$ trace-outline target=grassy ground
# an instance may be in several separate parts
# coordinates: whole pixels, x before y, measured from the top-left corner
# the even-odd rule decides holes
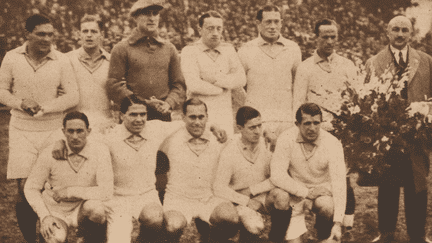
[[[16,191],[16,185],[14,181],[6,180],[6,171],[8,152],[8,124],[10,116],[8,111],[0,111],[0,207],[0,243],[16,243],[25,242],[18,228],[15,217],[14,198]],[[353,230],[344,234],[343,242],[370,242],[377,234],[377,187],[358,187],[355,182],[356,176],[352,175],[352,180],[356,198],[356,205],[355,224]],[[408,242],[406,230],[403,203],[403,197],[401,197],[400,204],[400,210],[396,235],[397,242]],[[182,238],[182,242],[197,242],[198,236],[195,226],[189,226]],[[308,228],[312,231],[305,236],[307,242],[314,242],[314,233],[312,225],[314,217],[308,216]],[[428,227],[432,226],[432,207],[429,203],[428,214]],[[265,232],[268,233],[269,219],[267,216],[266,221],[267,228]],[[69,241],[74,243],[74,237],[72,236]],[[429,192],[429,202],[432,201],[431,194]],[[431,181],[429,177],[429,185]]]

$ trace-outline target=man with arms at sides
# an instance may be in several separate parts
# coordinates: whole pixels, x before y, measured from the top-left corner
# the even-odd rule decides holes
[[[65,55],[53,49],[52,44],[54,33],[54,29],[50,19],[43,15],[37,14],[28,18],[25,25],[27,41],[21,46],[7,53],[0,68],[0,103],[12,108],[9,129],[9,155],[7,173],[7,179],[16,179],[18,183],[18,190],[16,208],[16,213],[18,224],[27,242],[36,242],[36,226],[37,216],[27,202],[23,192],[25,181],[30,172],[33,165],[41,151],[53,141],[61,137],[61,131],[63,112],[67,109],[78,105],[79,95],[75,77],[69,60]],[[59,88],[63,91],[63,96],[58,96]]]
[[[176,48],[170,42],[162,40],[158,35],[158,28],[160,16],[159,12],[163,9],[163,0],[139,0],[133,4],[130,10],[130,15],[136,21],[137,26],[126,40],[122,41],[115,45],[111,53],[111,57],[107,83],[108,95],[114,102],[119,103],[126,97],[133,95],[133,94],[141,99],[147,99],[149,103],[148,120],[157,119],[165,121],[171,121],[170,112],[181,106],[185,99],[185,85]]]
[[[133,100],[126,97],[121,104],[120,110],[123,123],[118,125],[101,138],[108,145],[112,158],[112,165],[114,173],[114,195],[113,199],[106,203],[108,209],[108,242],[131,242],[131,235],[133,227],[132,217],[136,219],[140,222],[140,232],[138,237],[138,241],[147,241],[152,242],[157,240],[165,234],[163,230],[163,209],[156,190],[155,184],[156,156],[161,143],[171,134],[185,125],[182,121],[164,122],[157,120],[147,121],[147,106],[145,102],[137,98]],[[215,135],[223,133],[217,127],[212,126]],[[61,152],[63,148],[54,151],[56,157],[61,158]],[[225,140],[226,136],[223,137],[218,135],[218,139]]]
[[[289,200],[293,208],[293,217],[300,216],[304,217],[304,213],[305,207],[316,214],[316,219],[317,239],[322,240],[327,238],[341,240],[342,232],[342,222],[344,215],[346,204],[346,171],[342,144],[331,134],[320,128],[322,120],[322,113],[318,105],[311,103],[305,103],[299,107],[296,113],[296,126],[285,131],[279,136],[271,163],[271,180],[274,185],[284,190],[283,193],[288,194]]]
[[[36,163],[29,176],[24,189],[25,195],[29,203],[38,215],[40,220],[40,231],[44,239],[49,243],[66,242],[68,227],[78,227],[84,237],[85,242],[103,242],[106,235],[106,211],[102,200],[109,200],[113,194],[113,172],[109,150],[105,145],[94,141],[86,140],[90,132],[88,118],[84,114],[76,111],[67,114],[63,121],[63,132],[66,138],[69,153],[67,160],[57,160],[52,157],[52,146],[45,149],[38,158]]]
[[[207,242],[210,237],[214,240],[223,242],[232,237],[237,233],[238,229],[237,225],[239,221],[236,210],[232,203],[216,197],[213,195],[212,186],[214,179],[219,156],[221,150],[223,145],[218,143],[211,135],[206,127],[208,118],[207,107],[205,103],[197,98],[192,98],[185,102],[183,108],[184,120],[186,127],[181,129],[169,137],[164,148],[170,162],[170,169],[168,173],[168,180],[164,203],[165,220],[167,232],[178,240],[184,229],[194,218],[198,231],[201,235],[201,242]],[[173,237],[172,242],[176,242]]]
[[[214,184],[214,191],[216,196],[227,199],[235,204],[239,215],[244,227],[248,231],[242,230],[240,237],[242,242],[256,242],[258,235],[262,233],[264,226],[263,218],[257,212],[269,212],[271,216],[272,226],[269,236],[269,240],[273,242],[282,242],[287,239],[290,242],[301,242],[300,236],[307,231],[305,224],[304,217],[296,217],[291,220],[291,225],[288,231],[287,230],[291,217],[292,209],[290,209],[288,194],[279,188],[276,188],[270,180],[270,163],[272,156],[271,152],[267,149],[262,136],[262,122],[260,113],[252,107],[244,106],[239,109],[236,116],[237,125],[240,132],[240,136],[235,136],[233,140],[225,147],[221,154]]]
[[[375,242],[391,242],[394,238],[399,208],[399,203],[400,187],[403,186],[404,190],[406,221],[408,234],[412,243],[425,242],[432,242],[426,238],[425,228],[427,211],[427,177],[429,170],[429,153],[426,152],[421,144],[412,144],[406,153],[402,153],[397,151],[391,151],[391,155],[387,158],[394,166],[384,173],[378,188],[378,216],[380,235],[372,241]],[[390,44],[383,50],[371,58],[366,63],[367,78],[366,82],[369,82],[373,75],[379,77],[388,69],[401,76],[404,72],[408,72],[408,79],[404,84],[405,86],[401,92],[401,96],[411,102],[423,101],[432,97],[431,84],[432,58],[428,55],[411,47],[409,42],[413,32],[413,27],[411,22],[406,16],[397,16],[390,21],[387,28],[387,34]]]
[[[250,106],[258,110],[262,113],[263,124],[266,131],[276,133],[280,130],[282,131],[289,127],[293,126],[292,102],[293,102],[292,92],[294,79],[297,67],[301,62],[301,51],[298,45],[294,42],[284,38],[281,34],[282,22],[281,13],[278,7],[271,5],[266,5],[257,12],[256,21],[260,36],[242,46],[239,51],[239,57],[242,63],[247,76],[246,97],[245,105]]]
[[[222,16],[217,11],[210,11],[203,14],[198,20],[201,39],[190,45],[183,48],[181,55],[181,67],[185,78],[188,94],[188,98],[198,98],[205,102],[208,107],[209,117],[210,121],[219,124],[230,135],[234,134],[234,127],[232,105],[231,90],[236,88],[243,87],[246,83],[246,78],[242,67],[234,47],[230,44],[222,42],[223,22]]]
[[[317,49],[312,56],[300,64],[298,68],[294,84],[294,101],[293,110],[297,110],[303,103],[308,102],[319,104],[323,113],[323,122],[320,126],[327,131],[331,131],[333,127],[331,123],[333,116],[332,112],[336,112],[341,106],[343,101],[341,94],[351,83],[357,79],[357,70],[352,61],[337,54],[335,49],[338,39],[338,25],[332,20],[328,19],[324,19],[317,22],[315,26]],[[347,174],[347,206],[344,219],[344,226],[348,227],[352,227],[354,222],[354,215],[355,201],[354,192],[350,184],[350,179]]]
[[[68,53],[67,54],[71,62],[77,78],[80,96],[80,100],[78,105],[75,109],[86,114],[88,117],[94,133],[100,133],[107,127],[113,124],[112,114],[110,108],[111,104],[107,94],[106,87],[110,57],[110,54],[101,47],[103,39],[103,24],[98,15],[86,15],[80,20],[80,31],[81,47]]]

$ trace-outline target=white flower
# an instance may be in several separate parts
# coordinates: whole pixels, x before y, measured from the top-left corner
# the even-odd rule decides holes
[[[408,108],[407,109],[409,116],[412,117],[417,113],[419,113],[425,116],[427,116],[429,113],[430,107],[430,102],[426,102],[422,101],[423,102],[412,102]]]
[[[385,136],[384,135],[381,139],[382,142],[386,142],[389,141],[389,138]]]

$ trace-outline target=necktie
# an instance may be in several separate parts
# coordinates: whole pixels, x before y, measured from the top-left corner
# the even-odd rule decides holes
[[[406,62],[404,61],[402,52],[400,50],[399,55],[399,66],[403,68],[407,67],[406,66]]]
[[[138,151],[139,149],[142,145],[145,139],[142,136],[138,135],[132,135],[126,139],[125,140],[126,143],[134,149]]]

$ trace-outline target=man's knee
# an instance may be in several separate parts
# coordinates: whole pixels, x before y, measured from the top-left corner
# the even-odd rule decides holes
[[[314,200],[313,209],[314,212],[318,214],[327,218],[332,218],[334,213],[334,207],[333,198],[329,196],[320,196]]]
[[[180,212],[176,211],[169,211],[164,214],[164,216],[166,231],[170,234],[176,234],[182,231],[187,225],[187,221],[186,219]]]
[[[224,202],[220,204],[213,210],[213,211],[210,218],[210,223],[214,225],[222,223],[238,224],[239,222],[239,217],[237,211],[235,207],[232,203],[228,202]]]
[[[141,212],[139,216],[139,220],[142,226],[154,228],[161,228],[163,223],[163,210],[162,206],[155,203],[154,204],[150,204],[145,206],[141,211]]]
[[[290,207],[290,197],[289,193],[282,189],[278,188],[273,188],[269,193],[269,194],[266,199],[266,205],[267,207],[272,206],[276,209],[281,210],[288,210]]]
[[[91,221],[96,223],[103,224],[105,223],[107,218],[106,215],[106,211],[105,206],[101,201],[95,200],[89,200],[84,202],[82,206],[82,210],[81,214],[85,217],[89,219]]]

